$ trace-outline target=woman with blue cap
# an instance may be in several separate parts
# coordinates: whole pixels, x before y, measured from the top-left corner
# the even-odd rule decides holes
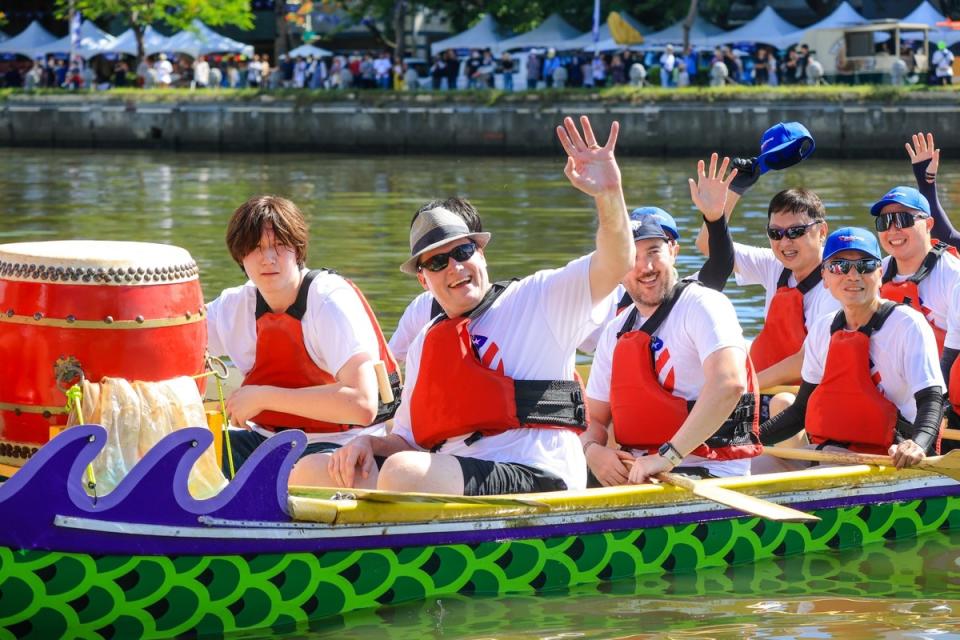
[[[846,227],[831,233],[826,242],[822,267],[824,285],[841,306],[841,311],[815,320],[805,341],[802,381],[795,403],[760,426],[760,440],[765,444],[777,443],[806,429],[811,448],[840,447],[849,451],[891,455],[897,468],[913,465],[938,449],[944,383],[935,353],[933,332],[922,316],[909,307],[881,299],[880,293],[881,267],[880,248],[875,237],[866,229]],[[753,473],[794,469],[810,464],[763,455],[753,461]]]

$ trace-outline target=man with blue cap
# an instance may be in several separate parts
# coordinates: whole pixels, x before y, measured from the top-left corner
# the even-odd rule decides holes
[[[720,293],[690,279],[680,280],[675,267],[679,251],[678,236],[671,217],[651,206],[635,212],[630,222],[637,253],[634,267],[621,282],[632,300],[631,307],[606,326],[598,343],[587,388],[589,425],[581,438],[588,466],[599,483],[606,486],[644,482],[658,473],[680,467],[682,472],[719,476],[742,475],[749,471],[749,457],[759,454],[757,398],[742,333],[732,303]],[[714,157],[709,176],[701,172],[697,193],[708,221],[724,220],[723,207],[728,187],[736,172],[726,173],[729,161],[725,159],[719,171]],[[611,428],[620,449],[607,447]]]
[[[880,297],[881,271],[880,248],[875,237],[864,228],[846,227],[834,231],[827,239],[822,266],[824,285],[841,305],[841,311],[815,320],[805,341],[802,381],[795,403],[759,427],[763,444],[777,443],[806,429],[811,448],[838,447],[851,451],[892,456],[898,469],[915,464],[938,449],[944,384],[936,354],[933,333],[924,318],[912,308],[885,300]],[[810,463],[782,460],[765,455],[754,460],[753,473],[798,469]]]
[[[769,203],[767,232],[769,249],[734,243],[735,260],[734,269],[738,285],[760,284],[765,290],[765,322],[760,333],[752,342],[750,352],[761,388],[798,383],[803,356],[801,347],[811,322],[819,316],[837,310],[838,304],[820,284],[822,247],[828,232],[825,207],[818,195],[809,189],[793,188],[778,192]],[[785,169],[803,160],[814,150],[814,142],[809,132],[800,122],[778,123],[765,131],[761,139],[761,154],[755,158],[733,160],[739,174],[732,183],[725,212],[728,217],[741,196],[767,171]],[[697,240],[697,247],[709,256],[709,228],[704,228]],[[770,412],[776,412],[783,405],[771,401]]]
[[[885,299],[908,304],[923,315],[931,325],[936,338],[938,358],[943,349],[947,326],[947,320],[954,286],[960,281],[960,261],[955,256],[955,251],[948,245],[933,240],[931,234],[934,224],[928,200],[914,187],[899,186],[892,189],[871,207],[881,246],[889,255],[884,261],[880,295]]]

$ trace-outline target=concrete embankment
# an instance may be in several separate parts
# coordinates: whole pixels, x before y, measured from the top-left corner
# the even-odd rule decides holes
[[[762,130],[779,121],[802,121],[815,135],[819,155],[854,158],[903,157],[903,144],[910,132],[935,131],[939,146],[960,146],[960,111],[955,100],[906,102],[815,103],[810,101],[658,102],[643,104],[513,103],[491,106],[459,103],[421,104],[414,100],[393,104],[372,105],[346,101],[302,104],[294,100],[243,102],[151,102],[36,98],[0,101],[0,147],[130,148],[185,151],[254,152],[345,152],[519,154],[555,154],[559,150],[552,129],[565,115],[588,114],[598,132],[606,132],[612,119],[621,121],[620,155],[698,155],[713,147],[735,154],[755,149]]]

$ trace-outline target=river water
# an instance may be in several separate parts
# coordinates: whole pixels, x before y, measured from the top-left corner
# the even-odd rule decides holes
[[[563,158],[486,158],[418,156],[220,155],[90,151],[5,149],[0,157],[0,243],[68,239],[135,240],[174,244],[188,249],[199,264],[205,299],[212,299],[224,287],[242,283],[243,275],[226,251],[222,235],[231,212],[250,195],[272,192],[296,201],[312,223],[309,265],[332,267],[351,278],[363,289],[389,337],[405,305],[420,291],[417,281],[400,273],[397,266],[409,255],[407,231],[410,217],[426,200],[463,194],[477,206],[493,238],[487,253],[493,280],[524,275],[541,268],[557,266],[592,249],[595,223],[591,200],[570,187],[562,174]],[[656,577],[590,587],[545,597],[453,598],[373,612],[358,612],[289,637],[482,638],[614,638],[637,637],[759,638],[960,638],[960,534],[936,534],[918,540],[853,552],[820,554],[686,576]],[[849,224],[871,227],[868,206],[896,184],[914,184],[909,161],[844,161],[813,158],[789,172],[767,174],[741,202],[731,225],[736,240],[765,246],[766,203],[780,189],[801,185],[815,189],[826,203],[831,228]],[[681,274],[692,272],[703,261],[691,243],[700,219],[690,202],[686,178],[694,174],[695,159],[630,159],[621,160],[628,206],[658,205],[674,214],[682,231]],[[727,287],[747,336],[756,335],[763,310],[762,290]],[[950,179],[950,157],[941,175],[941,197],[948,212],[960,181]]]

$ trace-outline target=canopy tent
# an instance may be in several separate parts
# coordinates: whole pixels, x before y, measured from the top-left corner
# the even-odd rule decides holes
[[[912,12],[901,20],[906,23],[918,23],[930,25],[932,30],[928,31],[930,42],[946,41],[951,46],[960,40],[960,31],[937,26],[937,23],[943,22],[948,19],[927,1],[923,0]],[[923,32],[904,32],[900,36],[905,39],[922,41],[924,37]]]
[[[617,43],[612,33],[608,18],[599,28],[598,33],[597,47],[599,51],[608,51],[625,48],[625,44]],[[571,40],[564,44],[562,48],[568,50],[579,50],[594,51],[594,45],[593,34],[591,30],[578,37]],[[625,12],[621,11],[618,16],[639,33],[645,35],[651,31],[650,27],[641,23]]]
[[[37,21],[33,21],[19,34],[1,43],[0,44],[0,54],[6,53],[13,54],[17,54],[28,57],[34,57],[38,55],[43,55],[37,49],[58,39],[45,30]]]
[[[794,44],[802,42],[805,37],[812,31],[822,29],[841,29],[847,27],[867,24],[869,21],[860,14],[845,0],[833,11],[833,12],[822,20],[798,32],[778,43],[772,43],[782,48]]]
[[[0,32],[0,43],[9,39],[9,36],[5,33],[1,31]]]
[[[477,24],[463,32],[431,44],[431,55],[435,55],[447,49],[483,49],[487,48],[494,49],[509,33],[505,30],[488,14],[484,14]]]
[[[194,58],[213,53],[234,53],[251,56],[253,55],[253,47],[225,36],[215,31],[198,19],[193,19],[192,28],[180,32],[169,37],[164,51],[186,54]]]
[[[557,14],[553,14],[537,27],[531,31],[503,40],[496,44],[496,53],[518,49],[545,48],[566,49],[568,41],[580,36],[582,32],[570,25]]]
[[[946,17],[941,13],[927,0],[923,0],[915,9],[900,21],[907,23],[918,23],[927,24],[933,27],[939,22],[946,20]]]
[[[147,26],[143,35],[144,53],[149,56],[162,52],[172,51],[169,47],[169,38],[159,33],[150,26]],[[131,28],[119,35],[106,52],[136,56],[138,52],[135,32]]]
[[[707,40],[707,46],[715,46],[739,42],[745,42],[771,44],[779,48],[797,41],[796,35],[802,31],[792,24],[783,19],[772,7],[768,6],[754,18],[740,27],[712,37]]]
[[[117,38],[102,30],[89,20],[85,20],[81,24],[79,31],[79,38],[73,53],[85,59],[107,52]],[[71,50],[71,37],[69,33],[62,38],[37,48],[37,55],[63,54],[68,55]]]
[[[663,30],[645,36],[645,42],[638,48],[661,47],[669,44],[682,45],[684,40],[683,25],[683,19]],[[690,30],[689,39],[691,45],[703,47],[710,37],[723,33],[723,29],[706,21],[698,13]]]
[[[315,58],[326,57],[332,56],[334,52],[308,44],[304,44],[288,52],[287,56],[291,58],[303,57],[305,58],[311,56]]]

